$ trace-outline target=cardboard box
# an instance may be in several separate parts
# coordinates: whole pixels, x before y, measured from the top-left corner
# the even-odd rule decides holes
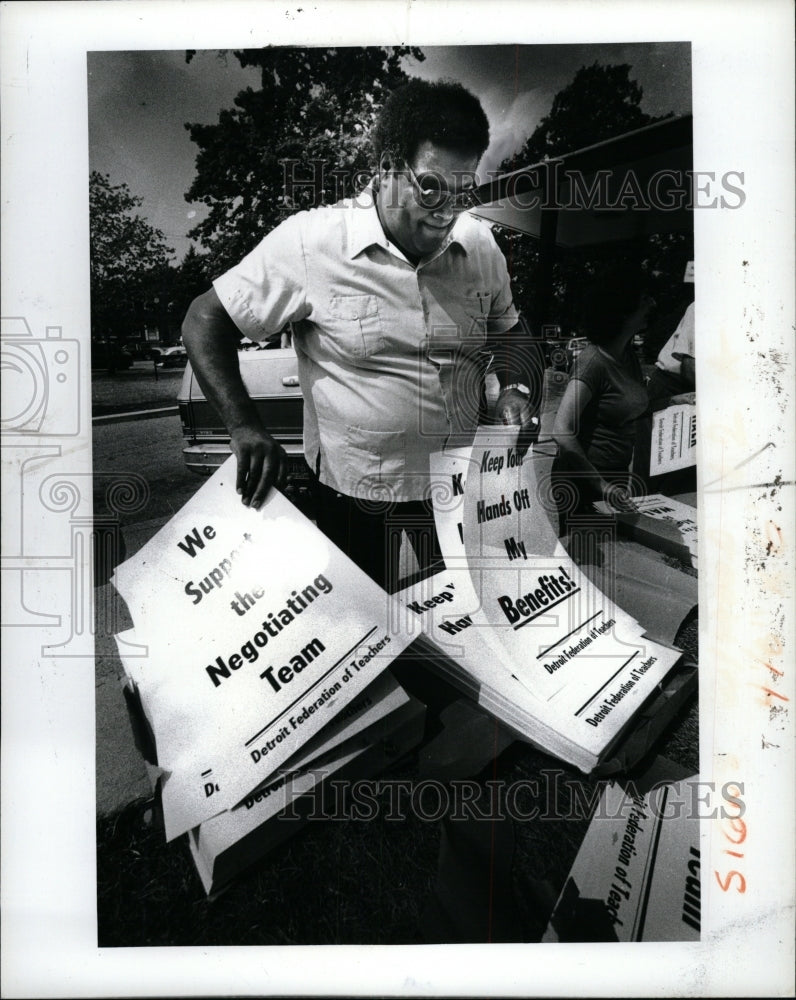
[[[700,862],[699,819],[690,779],[666,780],[675,770],[675,765],[658,757],[652,770],[634,787],[610,783],[601,796],[580,849],[552,915],[543,940],[549,942],[644,941],[698,941],[700,937]]]

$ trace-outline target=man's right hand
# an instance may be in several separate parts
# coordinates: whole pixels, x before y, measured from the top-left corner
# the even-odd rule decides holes
[[[230,431],[231,449],[237,460],[236,486],[244,504],[259,509],[271,487],[284,488],[287,474],[287,457],[282,447],[264,428],[242,380],[237,350],[240,333],[212,288],[192,301],[182,327],[183,338],[194,372],[205,395]]]
[[[244,505],[259,509],[272,485],[281,490],[285,487],[287,475],[287,456],[283,448],[275,438],[263,429],[249,426],[236,429],[231,434],[231,449],[237,460],[237,470],[236,487]]]

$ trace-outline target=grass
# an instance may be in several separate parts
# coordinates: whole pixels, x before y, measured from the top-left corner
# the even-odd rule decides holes
[[[420,910],[435,877],[439,833],[434,825],[411,816],[397,824],[380,817],[369,822],[319,820],[308,823],[302,830],[214,898],[207,900],[184,839],[166,846],[161,829],[151,822],[150,804],[139,802],[97,825],[99,946],[170,945],[263,945],[353,943],[415,943]]]

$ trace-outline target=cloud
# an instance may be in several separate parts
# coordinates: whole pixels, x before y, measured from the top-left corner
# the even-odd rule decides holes
[[[498,169],[502,161],[518,152],[550,108],[550,98],[537,87],[518,93],[507,107],[499,92],[485,95],[483,103],[491,124],[491,138],[490,145],[482,160],[481,171],[484,174]],[[517,163],[518,168],[524,165]]]

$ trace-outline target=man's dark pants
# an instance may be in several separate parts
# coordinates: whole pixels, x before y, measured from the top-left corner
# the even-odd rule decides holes
[[[514,848],[512,819],[455,821],[445,818],[442,825],[437,885],[421,919],[421,934],[428,943],[520,940],[511,883],[511,864]],[[434,524],[431,501],[398,502],[361,500],[338,493],[312,477],[311,485],[317,525],[323,533],[384,589],[393,594],[400,584],[399,563],[402,535],[405,531],[418,563],[417,579],[445,569]],[[482,713],[462,702],[460,694],[416,657],[400,657],[390,668],[404,688],[427,704],[432,732],[441,714],[450,707],[471,723],[476,715],[480,740],[485,743],[484,764],[498,740],[491,731],[485,734]]]

